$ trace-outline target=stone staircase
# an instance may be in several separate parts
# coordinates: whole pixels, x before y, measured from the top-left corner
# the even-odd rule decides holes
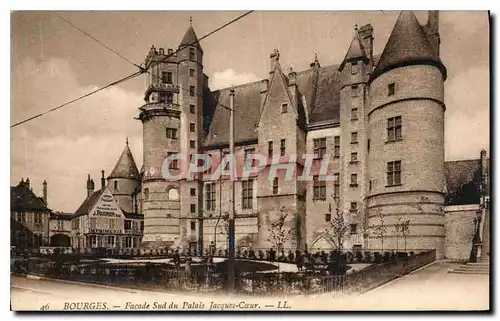
[[[490,261],[489,257],[484,257],[486,258],[480,258],[478,262],[476,263],[468,263],[464,264],[457,268],[449,271],[449,273],[464,274],[484,274],[488,275],[489,273],[490,265]]]

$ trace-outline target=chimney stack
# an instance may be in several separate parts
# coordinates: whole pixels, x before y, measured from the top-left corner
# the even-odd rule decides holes
[[[357,32],[360,40],[367,56],[371,61],[373,57],[373,28],[371,24],[366,24],[368,25],[363,25]]]
[[[270,71],[271,75],[273,73],[279,61],[279,51],[278,49],[274,49],[272,53],[270,55],[270,63],[271,61]]]
[[[30,181],[28,177],[25,182],[26,185],[29,189],[30,187]]]
[[[101,172],[102,176],[101,177],[101,190],[104,190],[105,184],[105,179],[104,175],[105,171],[103,169]]]
[[[90,174],[88,174],[87,185],[87,197],[89,197],[93,194],[94,190],[94,181],[90,178]]]
[[[438,57],[439,57],[440,42],[439,27],[439,11],[429,11],[428,14],[428,21],[426,27],[425,25],[426,34],[427,32],[427,37],[431,45],[435,51]]]
[[[48,205],[47,198],[48,191],[47,190],[47,183],[45,179],[43,182],[43,199],[45,204]]]

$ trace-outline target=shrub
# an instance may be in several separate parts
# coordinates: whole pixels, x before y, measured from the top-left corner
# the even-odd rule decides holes
[[[374,263],[377,264],[381,264],[382,262],[382,256],[379,252],[375,252],[374,255]]]
[[[265,256],[263,251],[261,250],[259,250],[258,253],[259,260],[260,258],[261,260],[264,259]]]
[[[408,257],[408,253],[404,252],[398,252],[397,255],[398,258],[406,258]]]
[[[359,263],[363,262],[363,256],[361,252],[362,251],[357,251],[355,255],[356,257],[356,262]]]
[[[364,253],[364,262],[367,263],[372,263],[373,261],[373,259],[371,253],[372,252],[366,251]]]
[[[347,264],[351,264],[353,260],[353,253],[349,251],[348,252],[347,251],[345,255],[347,263]]]
[[[391,253],[389,252],[384,252],[383,258],[383,262],[389,262],[391,258]]]
[[[413,250],[412,252],[411,250],[409,253],[409,256],[413,256],[414,254]]]

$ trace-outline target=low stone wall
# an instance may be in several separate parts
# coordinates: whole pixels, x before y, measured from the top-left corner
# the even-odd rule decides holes
[[[469,259],[472,245],[472,241],[474,234],[474,225],[473,221],[476,216],[476,211],[479,210],[479,205],[475,204],[471,205],[447,206],[445,208],[445,227],[446,231],[445,246],[445,258],[460,261]]]
[[[370,290],[390,281],[400,277],[436,260],[436,250],[425,251],[405,258],[399,258],[395,261],[392,261],[380,264],[375,264],[357,272],[350,274],[347,278],[345,286],[345,292],[358,293],[362,293]]]

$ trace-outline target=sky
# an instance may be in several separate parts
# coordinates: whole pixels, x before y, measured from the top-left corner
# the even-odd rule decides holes
[[[29,177],[35,193],[41,196],[43,179],[47,179],[49,208],[73,213],[86,197],[86,184],[87,174],[91,175],[99,189],[100,170],[105,170],[106,176],[110,174],[124,147],[127,136],[139,170],[142,164],[142,125],[133,117],[138,117],[138,109],[143,103],[146,76],[136,78],[98,93],[47,115],[11,129],[11,185],[16,185],[23,178]],[[372,24],[374,31],[374,52],[378,55],[382,52],[399,13],[395,11],[257,11],[203,40],[201,44],[204,51],[204,71],[209,77],[209,85],[212,90],[266,78],[269,71],[269,55],[274,48],[279,48],[283,71],[292,67],[296,71],[307,69],[317,53],[321,66],[341,63],[354,33],[354,25]],[[136,68],[77,30],[49,11],[20,11],[11,13],[11,125],[135,72]],[[445,160],[478,159],[481,148],[489,151],[489,28],[487,11],[445,11],[440,13],[441,57],[448,70],[448,78],[445,83]],[[239,11],[140,11],[63,11],[57,13],[135,63],[141,64],[151,46],[176,49],[189,24],[189,16],[193,18],[193,26],[199,38],[243,13]],[[415,12],[421,24],[427,23],[427,11]]]

